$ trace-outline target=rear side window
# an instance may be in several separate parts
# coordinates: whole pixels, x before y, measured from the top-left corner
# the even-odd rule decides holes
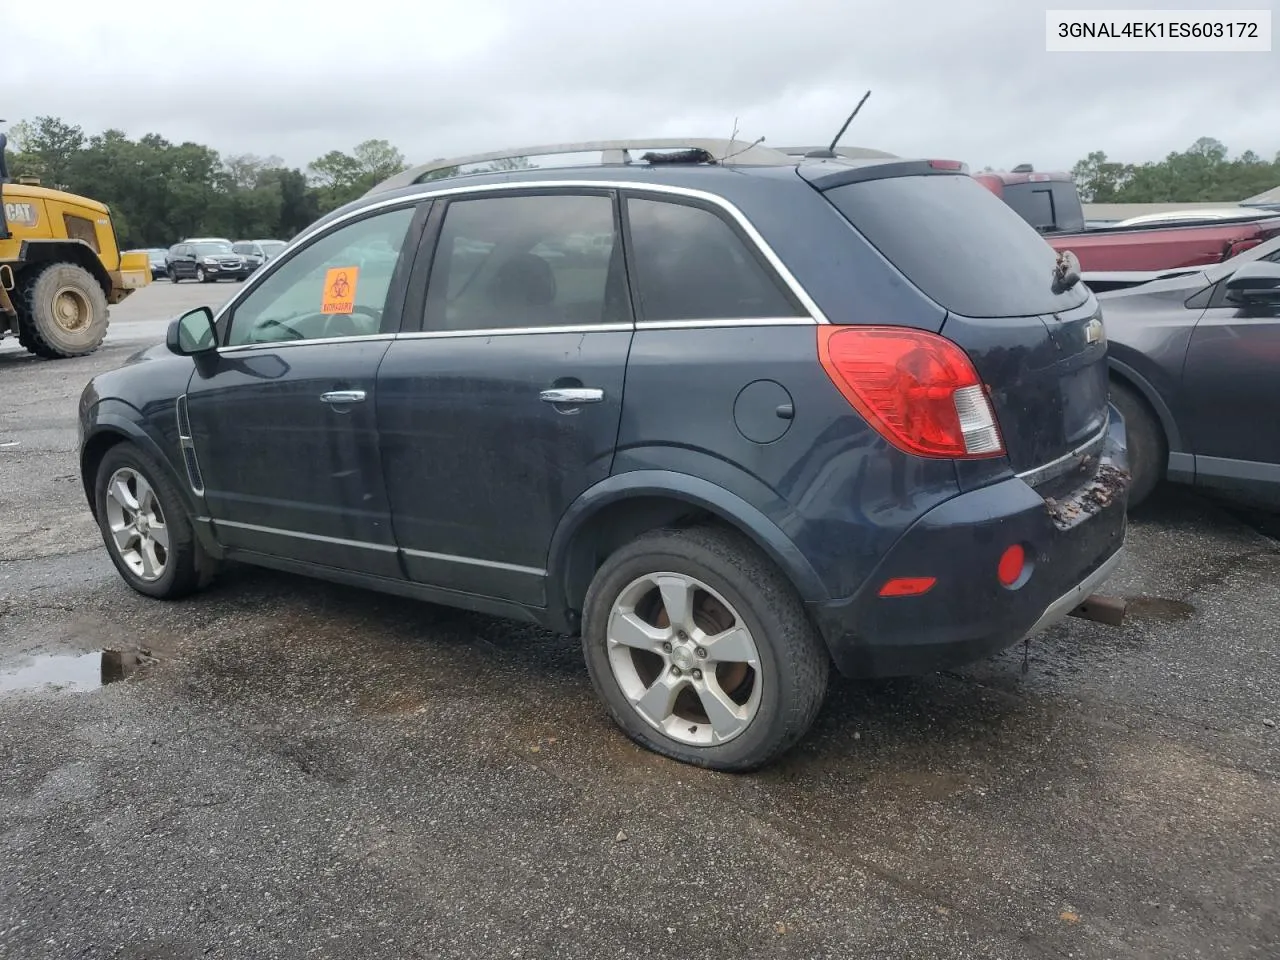
[[[1082,283],[1059,295],[1051,291],[1057,253],[1016,212],[969,176],[938,175],[889,178],[858,182],[834,188],[824,195],[908,279],[946,310],[972,317],[1024,316],[1068,310],[1085,302],[1089,293]]]
[[[425,329],[443,331],[540,328],[628,321],[623,267],[612,199],[606,195],[541,194],[451,201],[443,223],[428,286]]]
[[[640,320],[654,321],[722,319],[781,318],[804,315],[783,290],[777,278],[745,240],[719,215],[699,206],[633,197],[626,201],[634,270],[633,284]]]

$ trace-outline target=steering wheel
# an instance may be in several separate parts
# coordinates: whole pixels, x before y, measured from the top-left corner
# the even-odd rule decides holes
[[[288,334],[290,339],[300,340],[305,339],[305,335],[287,325],[280,320],[274,319],[267,319],[256,326],[254,330],[254,334],[272,328],[278,328]]]
[[[326,337],[362,335],[334,329],[339,321],[345,321],[350,325],[353,318],[357,314],[366,316],[373,320],[373,333],[379,332],[381,326],[382,310],[373,307],[355,306],[349,314],[327,314],[321,336]]]

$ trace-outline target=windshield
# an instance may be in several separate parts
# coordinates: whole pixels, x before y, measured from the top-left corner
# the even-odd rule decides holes
[[[202,242],[194,245],[197,255],[206,256],[220,254],[229,254],[233,252],[231,244],[223,242]]]
[[[264,253],[268,256],[275,256],[285,247],[285,243],[277,241],[271,241],[269,242],[262,242],[260,245]]]

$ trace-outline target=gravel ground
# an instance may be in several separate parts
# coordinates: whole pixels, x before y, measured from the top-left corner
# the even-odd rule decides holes
[[[123,304],[108,347],[91,357],[48,364],[0,347],[7,402],[0,447],[0,679],[22,669],[68,670],[74,656],[113,646],[144,646],[158,659],[123,681],[83,693],[46,687],[0,691],[0,958],[585,957],[1149,958],[1274,957],[1280,938],[1280,728],[1280,592],[1280,552],[1264,518],[1245,521],[1187,493],[1167,492],[1133,519],[1127,559],[1107,590],[1137,599],[1123,628],[1071,621],[1022,648],[960,671],[880,684],[837,681],[812,735],[782,763],[756,776],[716,776],[641,752],[610,725],[591,693],[575,642],[502,621],[248,568],[233,569],[212,590],[184,603],[149,602],[126,589],[107,560],[76,475],[74,400],[89,375],[118,364],[171,313],[235,289],[159,284]]]

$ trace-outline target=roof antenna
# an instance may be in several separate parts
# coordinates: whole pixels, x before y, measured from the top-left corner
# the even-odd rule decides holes
[[[869,89],[863,96],[829,145],[825,150],[818,150],[805,154],[806,158],[823,158],[830,159],[836,157],[835,148],[849,126],[871,94]]]

